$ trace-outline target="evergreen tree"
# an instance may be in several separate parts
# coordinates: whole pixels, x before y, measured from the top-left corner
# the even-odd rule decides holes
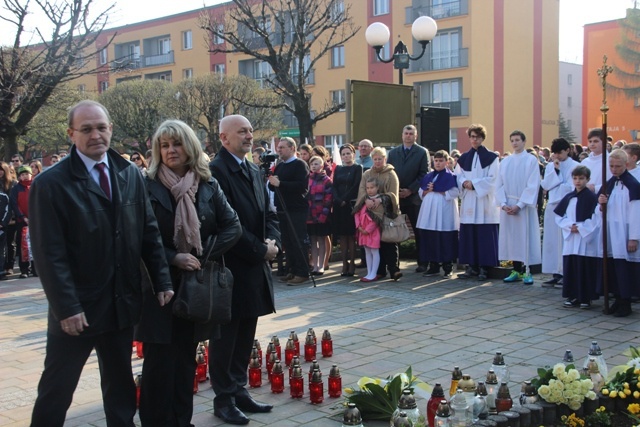
[[[568,125],[562,114],[563,113],[560,113],[558,122],[559,126],[559,137],[565,138],[568,142],[572,143],[575,142],[576,136]]]
[[[622,32],[621,42],[616,46],[616,50],[624,62],[621,64],[613,64],[615,80],[607,85],[618,92],[624,93],[626,97],[633,99],[640,99],[640,7],[640,1],[634,1],[634,8],[627,9],[627,16],[619,21]]]

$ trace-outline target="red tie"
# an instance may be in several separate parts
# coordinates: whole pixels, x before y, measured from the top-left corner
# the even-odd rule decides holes
[[[109,200],[111,200],[111,192],[109,184],[109,181],[106,173],[105,170],[106,165],[103,163],[98,163],[94,166],[98,169],[99,173],[99,183],[101,188]]]

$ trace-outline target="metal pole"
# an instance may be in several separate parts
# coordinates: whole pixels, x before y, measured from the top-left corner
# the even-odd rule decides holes
[[[403,85],[403,69],[401,68],[398,69],[399,77],[399,85]]]
[[[606,178],[608,165],[607,164],[606,148],[607,138],[607,117],[609,108],[606,99],[606,79],[608,75],[613,72],[613,67],[606,65],[607,57],[605,54],[603,60],[603,64],[601,68],[596,71],[601,80],[603,92],[603,103],[600,109],[602,116],[602,128],[603,132],[602,141],[602,179],[601,194],[606,194],[607,182]],[[608,237],[607,222],[607,204],[600,205],[602,213],[602,241],[603,249],[602,270],[603,289],[604,305],[603,310],[604,314],[609,314],[609,292],[607,268],[607,261],[608,257],[607,248]]]

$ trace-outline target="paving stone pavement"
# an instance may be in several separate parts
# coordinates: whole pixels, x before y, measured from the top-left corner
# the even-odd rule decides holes
[[[365,285],[356,278],[341,278],[338,262],[320,277],[315,288],[309,283],[294,288],[275,281],[276,313],[260,319],[257,337],[265,349],[270,337],[277,334],[283,346],[290,331],[295,329],[302,340],[308,328],[313,327],[319,336],[328,328],[333,336],[334,354],[332,358],[318,358],[325,380],[325,399],[321,405],[310,404],[308,390],[302,399],[290,399],[287,386],[283,394],[272,394],[265,374],[262,387],[250,390],[257,400],[273,404],[275,408],[271,413],[250,415],[250,426],[293,426],[336,427],[341,425],[341,400],[326,396],[326,377],[333,362],[340,367],[344,387],[353,386],[361,376],[384,377],[404,370],[411,364],[415,375],[431,384],[441,382],[447,390],[454,364],[477,380],[485,377],[495,351],[502,351],[510,368],[512,397],[517,396],[521,382],[534,376],[538,367],[552,365],[562,359],[565,349],[571,349],[579,362],[583,360],[591,340],[597,340],[610,366],[625,363],[627,359],[620,354],[631,344],[640,345],[640,307],[636,304],[632,315],[624,319],[602,315],[602,300],[595,302],[590,310],[563,309],[560,289],[541,288],[540,283],[548,277],[535,275],[535,285],[506,284],[496,280],[483,281],[435,278],[425,278],[414,272],[415,264],[402,262],[404,277],[398,282],[385,280]],[[0,285],[0,426],[28,426],[44,359],[47,302],[37,278],[17,279],[17,274]],[[97,359],[93,353],[87,363],[68,413],[66,427],[106,426],[102,407]],[[212,413],[213,393],[207,383],[200,383],[200,390],[194,397],[194,416],[192,422],[196,427],[224,425]],[[132,354],[133,373],[141,372],[143,361]],[[427,400],[418,397],[419,409],[424,412]],[[389,424],[369,421],[365,426],[380,427]],[[309,364],[303,363],[305,374]]]

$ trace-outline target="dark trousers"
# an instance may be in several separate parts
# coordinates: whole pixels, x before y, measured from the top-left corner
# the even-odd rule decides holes
[[[38,395],[33,410],[31,427],[62,427],[82,370],[91,352],[95,347],[99,364],[104,410],[108,427],[134,427],[133,419],[136,409],[135,385],[132,374],[131,362],[133,327],[89,337],[47,334],[46,354],[43,373],[38,386]]]
[[[306,223],[307,212],[289,212],[289,219],[283,212],[279,212],[278,217],[280,226],[282,243],[285,250],[287,262],[287,270],[296,276],[308,277],[309,273],[308,250],[308,243]]]
[[[3,267],[2,271],[0,271],[0,276],[4,276],[6,268],[4,268],[6,260],[7,254],[7,247],[6,243],[7,237],[6,231],[5,233],[0,234],[0,267]]]
[[[417,220],[419,213],[420,205],[416,205],[410,202],[402,202],[406,199],[402,199],[400,203],[400,209],[402,213],[406,214],[409,219],[412,228],[414,233],[415,238],[416,250],[416,258],[419,264],[427,265],[427,262],[422,262],[418,259],[418,255],[421,241],[421,237],[416,227],[417,225]]]
[[[15,254],[16,246],[15,248],[16,228],[16,223],[7,226],[6,231],[6,257],[4,263],[4,270],[13,270],[14,265],[15,261]]]
[[[388,269],[389,274],[392,275],[399,270],[399,261],[398,244],[385,242],[380,242],[380,262],[377,273],[378,275],[382,276],[386,275]]]
[[[209,340],[209,369],[212,386],[216,395],[214,399],[214,408],[227,406],[235,403],[235,395],[248,393],[245,388],[247,381],[247,370],[258,320],[257,318],[233,318],[229,324],[220,327],[220,336]]]
[[[142,372],[140,406],[140,419],[143,427],[190,427],[193,413],[193,386],[196,367],[195,357],[198,343],[193,341],[194,331],[194,323],[173,316],[172,325],[172,339],[170,344],[144,343],[144,362]]]
[[[16,230],[16,250],[18,255],[20,272],[22,274],[29,274],[30,261],[27,259],[23,259],[22,252],[22,233],[25,226],[24,224],[19,224]]]

